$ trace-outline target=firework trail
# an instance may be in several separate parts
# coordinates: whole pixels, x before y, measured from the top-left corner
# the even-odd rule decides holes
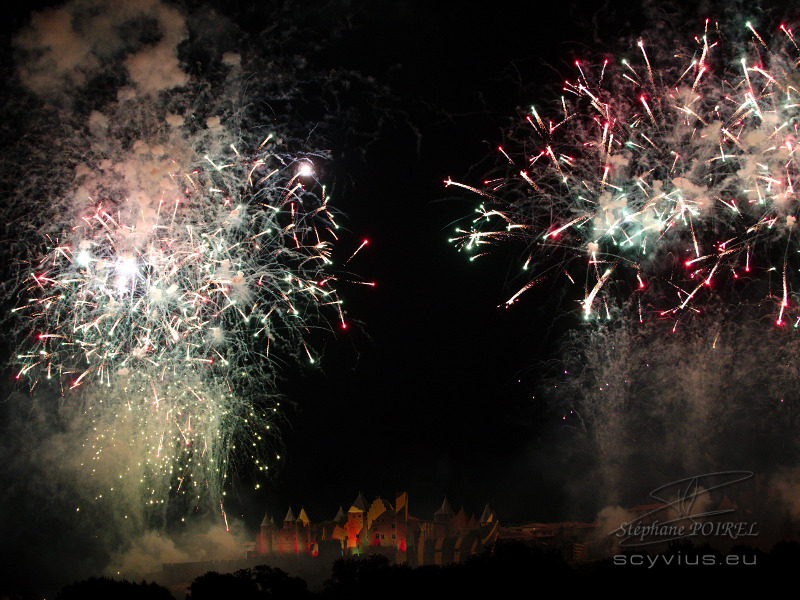
[[[763,308],[744,304],[734,307],[713,304],[704,306],[704,312],[674,332],[669,320],[650,320],[641,325],[636,319],[616,319],[602,327],[570,332],[564,344],[564,359],[553,362],[560,375],[545,378],[541,391],[562,401],[564,426],[574,429],[587,448],[586,464],[590,464],[595,487],[604,494],[603,503],[619,504],[625,496],[634,501],[675,476],[746,467],[760,473],[796,466],[798,451],[796,442],[800,416],[800,389],[797,383],[800,343],[793,328],[765,331]]]
[[[448,180],[444,183],[464,187],[483,196],[471,229],[458,229],[453,241],[462,251],[477,252],[482,246],[520,239],[527,247],[523,265],[565,275],[571,281],[584,281],[582,308],[587,319],[594,315],[611,316],[609,303],[622,296],[632,305],[675,319],[695,312],[708,297],[749,287],[775,304],[775,321],[780,325],[795,317],[798,188],[800,171],[796,149],[800,111],[800,77],[796,65],[800,50],[790,27],[781,25],[771,46],[750,24],[746,26],[751,39],[745,48],[728,48],[720,25],[709,22],[688,48],[667,52],[640,39],[630,56],[607,59],[598,64],[575,61],[575,78],[565,82],[557,110],[549,118],[533,107],[509,133],[509,143],[498,149],[503,168],[478,188]]]
[[[281,122],[268,129],[253,124],[241,91],[246,76],[238,53],[214,53],[215,80],[188,73],[180,54],[190,42],[186,18],[177,8],[146,1],[115,6],[101,2],[75,3],[33,14],[31,25],[17,35],[19,80],[25,92],[12,110],[30,109],[29,122],[4,160],[4,173],[16,175],[5,208],[7,287],[17,302],[10,312],[20,342],[12,357],[16,378],[37,398],[61,397],[72,419],[69,430],[76,441],[71,459],[83,468],[91,499],[123,502],[144,526],[187,514],[205,504],[219,507],[223,484],[244,460],[262,473],[279,458],[275,424],[281,417],[275,380],[279,365],[291,359],[317,360],[306,340],[312,327],[348,326],[335,288],[334,251],[338,227],[328,194],[316,176],[329,154],[298,145]],[[54,156],[43,170],[43,157]]]

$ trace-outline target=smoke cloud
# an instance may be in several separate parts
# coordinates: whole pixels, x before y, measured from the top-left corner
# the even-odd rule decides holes
[[[687,477],[722,471],[750,471],[765,476],[772,474],[782,497],[789,498],[794,488],[791,478],[776,475],[792,468],[798,457],[797,428],[800,415],[800,391],[797,374],[800,345],[793,329],[776,327],[767,309],[743,304],[735,307],[708,307],[703,313],[681,322],[654,321],[646,322],[623,318],[600,327],[587,326],[570,334],[559,374],[548,381],[550,398],[560,398],[567,426],[575,429],[582,444],[584,487],[572,482],[574,495],[583,496],[597,493],[602,506],[631,506],[646,502],[652,490]],[[698,495],[696,500],[708,502],[708,495]],[[600,516],[607,515],[612,508],[604,508]]]

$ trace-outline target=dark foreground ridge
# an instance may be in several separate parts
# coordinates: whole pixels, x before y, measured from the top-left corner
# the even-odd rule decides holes
[[[96,600],[111,598],[126,600],[184,598],[195,600],[233,599],[238,600],[295,599],[403,599],[417,596],[422,592],[450,598],[487,598],[528,589],[530,593],[555,585],[565,592],[590,592],[603,585],[648,591],[656,584],[660,595],[664,590],[678,592],[700,583],[707,589],[717,592],[755,590],[769,581],[773,584],[792,571],[788,568],[800,562],[800,545],[796,542],[780,542],[768,553],[746,546],[736,546],[726,555],[706,545],[697,547],[686,540],[671,544],[663,553],[629,552],[599,561],[571,566],[556,552],[515,542],[498,542],[490,549],[459,564],[413,567],[406,564],[392,564],[388,557],[380,555],[345,558],[335,561],[329,577],[320,591],[310,591],[302,578],[290,576],[280,569],[264,565],[229,573],[209,572],[197,578],[184,590],[171,590],[153,583],[135,583],[102,578],[93,578],[66,586],[56,600]]]

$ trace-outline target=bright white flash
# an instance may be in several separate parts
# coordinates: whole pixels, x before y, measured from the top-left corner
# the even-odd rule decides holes
[[[118,262],[117,269],[119,274],[124,277],[130,277],[136,274],[137,270],[137,266],[136,261],[133,257],[122,257]]]
[[[78,253],[76,258],[78,266],[83,267],[88,267],[91,261],[91,255],[87,251],[83,250]]]

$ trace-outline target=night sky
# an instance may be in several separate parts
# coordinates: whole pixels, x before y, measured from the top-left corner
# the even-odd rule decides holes
[[[478,513],[488,501],[508,520],[574,518],[561,506],[562,492],[550,469],[564,457],[557,438],[561,427],[530,392],[538,361],[551,351],[565,322],[553,318],[563,292],[546,286],[511,310],[499,307],[518,280],[511,250],[471,263],[448,242],[457,224],[464,225],[474,207],[473,198],[444,188],[444,179],[479,181],[481,170],[491,166],[493,147],[536,76],[549,86],[555,76],[546,63],[566,47],[573,32],[551,26],[575,20],[580,6],[547,7],[522,20],[519,4],[503,3],[484,13],[449,5],[409,4],[356,9],[353,30],[336,42],[335,59],[387,83],[406,116],[369,144],[365,153],[334,167],[345,183],[339,202],[353,231],[371,241],[351,266],[377,287],[347,294],[348,317],[364,321],[360,331],[353,328],[328,345],[320,372],[306,371],[286,383],[287,396],[297,403],[285,430],[286,460],[273,489],[263,492],[264,505],[278,517],[290,503],[322,518],[360,490],[370,497],[408,489],[414,514],[431,514],[445,497]]]
[[[347,69],[373,79],[380,100],[348,107],[364,118],[350,131],[344,129],[328,137],[333,158],[318,176],[329,183],[354,248],[362,238],[370,242],[347,267],[376,287],[341,286],[349,329],[311,335],[323,358],[313,367],[286,362],[279,385],[288,406],[281,426],[282,466],[257,493],[248,474],[228,486],[228,510],[254,533],[265,512],[280,521],[290,505],[296,514],[302,505],[312,521],[330,519],[361,492],[368,498],[408,491],[412,515],[429,519],[446,495],[452,506],[479,514],[488,501],[502,524],[593,519],[602,504],[586,474],[592,468],[569,421],[536,390],[566,331],[580,326],[579,303],[583,293],[547,280],[529,291],[510,310],[500,305],[527,281],[519,276],[521,248],[508,245],[472,263],[448,241],[457,225],[467,224],[477,203],[474,195],[443,184],[448,177],[477,186],[494,163],[504,129],[520,108],[554,96],[563,78],[573,76],[571,62],[584,52],[635,37],[659,13],[647,4],[634,10],[609,2],[519,2],[504,0],[479,5],[449,2],[344,2],[220,2],[214,7],[245,36],[269,28],[278,14],[283,25],[296,27],[286,51],[301,52],[304,39],[315,40],[306,58],[316,70]],[[27,9],[17,8],[3,29],[3,69],[8,79],[13,71],[9,35],[28,21]],[[686,9],[685,20],[701,22],[710,8]],[[198,18],[211,11],[207,4],[189,2],[188,13]],[[308,119],[313,120],[314,98],[307,98]]]

